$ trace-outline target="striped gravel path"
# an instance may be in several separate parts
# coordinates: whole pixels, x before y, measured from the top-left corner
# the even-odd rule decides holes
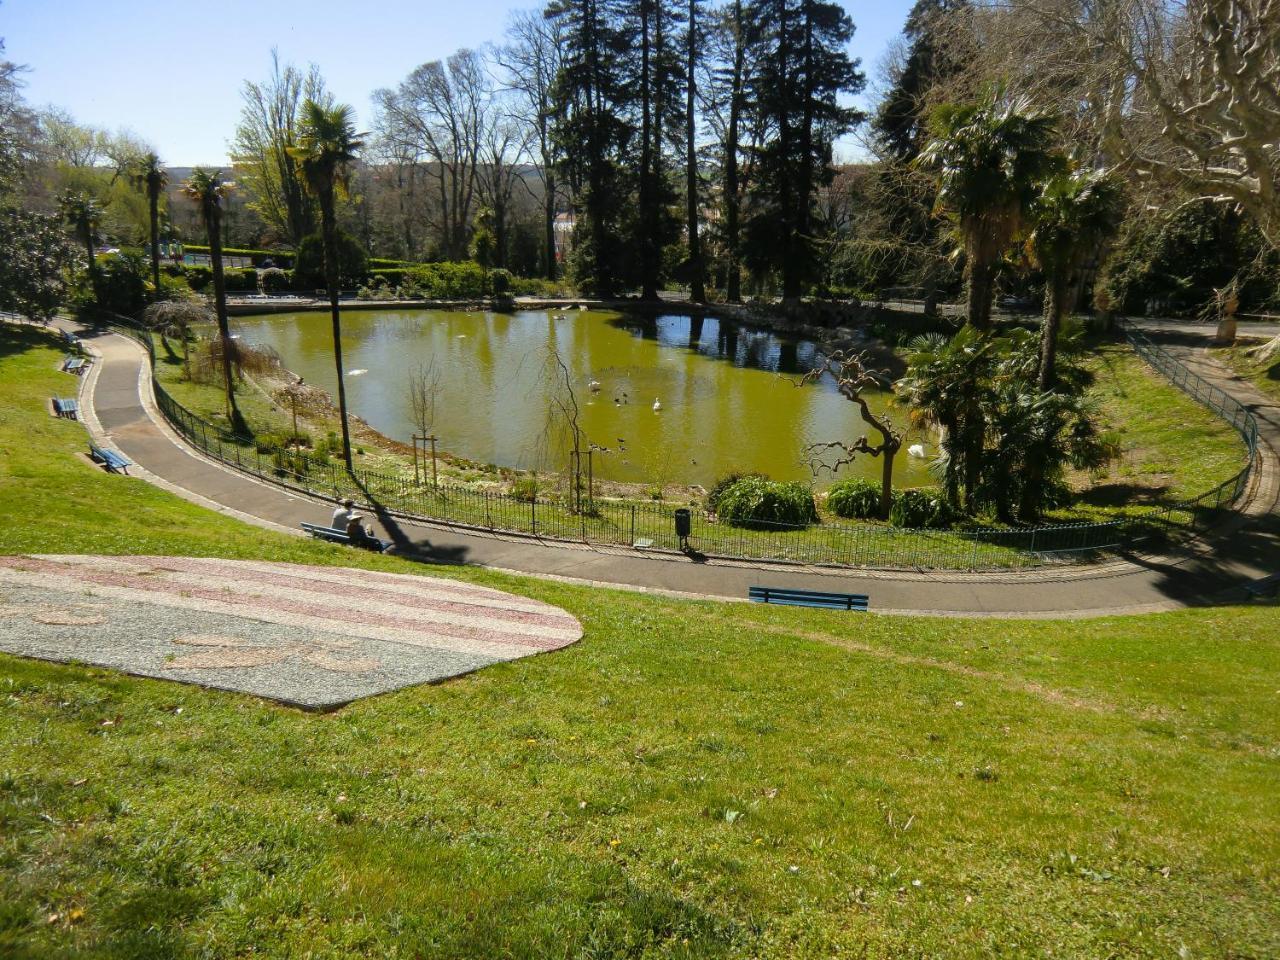
[[[57,660],[78,660],[135,673],[254,693],[302,706],[328,707],[398,687],[453,676],[490,664],[559,649],[582,637],[579,621],[559,608],[485,587],[443,579],[339,568],[188,557],[112,557],[77,555],[0,556],[0,651]]]

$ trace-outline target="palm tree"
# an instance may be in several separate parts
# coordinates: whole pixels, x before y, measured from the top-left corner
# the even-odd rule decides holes
[[[131,182],[137,188],[145,191],[149,202],[150,236],[154,298],[158,300],[160,296],[160,266],[159,245],[160,227],[159,202],[168,183],[169,177],[155,152],[149,152],[144,155],[134,158],[129,167],[128,174]]]
[[[59,198],[59,205],[64,219],[73,230],[85,249],[87,257],[87,265],[90,282],[96,298],[98,287],[98,278],[95,245],[103,214],[102,206],[88,193],[68,191]]]
[[[928,334],[914,338],[908,345],[907,372],[895,387],[895,394],[911,407],[910,418],[915,425],[933,427],[940,430],[941,462],[945,498],[954,506],[960,506],[960,489],[963,484],[965,508],[975,510],[983,463],[987,428],[985,392],[991,388],[993,366],[1002,341],[985,335],[972,326],[966,326],[949,339],[940,334]]]
[[[215,310],[218,327],[228,418],[234,431],[241,432],[244,425],[235,402],[232,369],[233,347],[230,334],[226,303],[225,279],[223,269],[221,236],[222,202],[232,187],[222,179],[219,171],[209,171],[197,167],[183,186],[183,193],[197,205],[208,237],[213,278]]]
[[[307,186],[320,205],[326,282],[331,309],[338,401],[341,423],[344,459],[349,471],[353,465],[346,403],[341,343],[341,326],[339,304],[339,269],[335,207],[338,194],[346,189],[350,168],[363,144],[362,135],[355,132],[352,108],[345,105],[327,106],[308,98],[302,106],[299,142],[289,150]]]
[[[1072,170],[1062,172],[1047,183],[1033,210],[1035,226],[1028,239],[1027,250],[1032,260],[1045,274],[1046,286],[1037,383],[1040,391],[1048,391],[1054,384],[1057,339],[1063,319],[1072,307],[1073,279],[1080,269],[1118,229],[1123,212],[1122,189],[1116,178],[1107,171]]]
[[[997,89],[988,101],[971,104],[946,104],[937,109],[931,121],[932,138],[915,162],[939,172],[936,208],[950,214],[966,257],[968,322],[983,332],[991,329],[991,307],[996,269],[1002,257],[1023,224],[1037,196],[1039,185],[1061,165],[1061,158],[1052,150],[1057,119],[1037,111],[1023,98],[1008,99]]]

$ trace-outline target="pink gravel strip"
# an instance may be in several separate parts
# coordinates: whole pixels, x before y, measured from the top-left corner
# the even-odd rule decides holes
[[[217,588],[179,585],[147,577],[91,568],[77,567],[34,558],[0,558],[0,566],[28,572],[62,576],[97,585],[201,599],[227,604],[246,610],[295,614],[348,624],[381,626],[413,631],[426,629],[437,635],[503,646],[515,645],[546,650],[559,648],[572,641],[568,639],[550,639],[531,635],[456,624],[446,624],[378,613],[368,609],[360,609],[359,597],[352,597],[352,609],[324,608],[321,612],[315,605],[281,597],[244,597],[229,593],[225,586]]]

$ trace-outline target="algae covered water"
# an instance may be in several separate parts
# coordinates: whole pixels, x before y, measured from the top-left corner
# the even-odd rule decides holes
[[[798,379],[820,359],[819,345],[716,319],[677,315],[644,317],[589,311],[462,312],[418,310],[353,310],[343,314],[343,351],[349,409],[385,435],[407,442],[415,430],[408,384],[416,372],[429,367],[437,381],[434,430],[443,449],[474,460],[525,469],[564,469],[563,452],[547,432],[548,410],[564,392],[549,373],[548,356],[555,350],[568,368],[585,439],[599,448],[593,460],[597,477],[621,482],[710,484],[729,471],[757,471],[778,479],[811,480],[803,449],[806,442],[842,439],[850,443],[866,432],[855,406],[837,394],[831,381],[798,388]],[[273,346],[289,369],[333,394],[336,387],[329,315],[323,311],[236,318],[234,326],[247,342]],[[896,465],[896,484],[915,485],[930,481],[924,461],[906,456],[905,445]],[[879,477],[880,460],[864,457],[840,474]],[[887,393],[874,396],[873,406],[882,410],[891,397]],[[905,409],[891,411],[898,425],[906,425]]]

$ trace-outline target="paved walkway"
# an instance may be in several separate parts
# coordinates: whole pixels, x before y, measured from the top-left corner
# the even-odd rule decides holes
[[[307,708],[327,709],[382,692],[463,674],[491,664],[556,650],[577,641],[583,633],[579,622],[566,612],[542,602],[450,578],[412,576],[355,569],[210,558],[67,556],[0,556],[0,651],[44,659],[90,663],[137,674],[250,693]]]
[[[772,568],[639,555],[634,552],[506,538],[379,517],[382,535],[395,541],[400,551],[431,563],[472,564],[509,571],[633,589],[741,599],[750,585],[762,584],[870,594],[873,609],[881,612],[1048,617],[1068,617],[1145,612],[1244,598],[1243,585],[1280,572],[1280,476],[1275,467],[1280,449],[1280,407],[1206,357],[1196,344],[1169,343],[1207,377],[1251,407],[1258,416],[1266,457],[1265,468],[1256,473],[1246,513],[1230,524],[1231,530],[1174,558],[1134,558],[1086,568],[995,574],[857,571],[779,566]],[[80,334],[99,359],[82,385],[81,405],[89,430],[103,433],[141,468],[138,474],[197,503],[259,525],[298,534],[300,522],[328,522],[331,505],[235,472],[203,458],[179,439],[155,409],[144,351],[136,342],[119,334],[84,331],[67,321],[61,325]]]

